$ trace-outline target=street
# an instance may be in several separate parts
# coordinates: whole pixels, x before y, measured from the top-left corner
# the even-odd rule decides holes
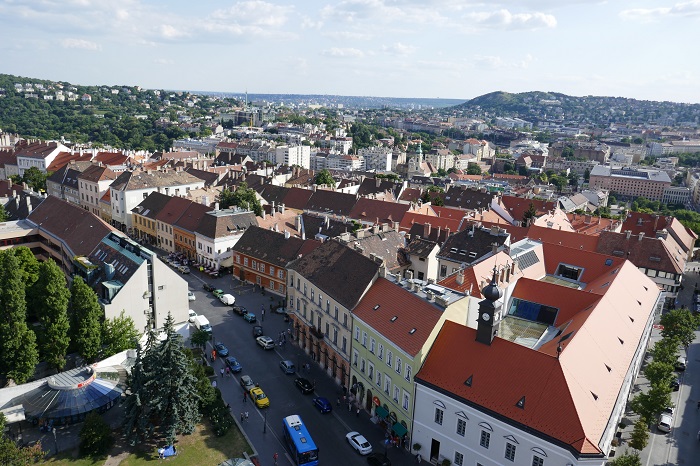
[[[192,310],[207,317],[213,328],[213,336],[206,353],[211,353],[212,343],[222,341],[243,367],[241,372],[230,377],[218,376],[217,385],[221,390],[225,402],[229,403],[234,417],[240,421],[240,413],[249,412],[248,420],[242,423],[242,427],[257,451],[262,465],[271,464],[274,453],[279,453],[278,465],[292,464],[282,437],[282,418],[295,413],[301,416],[319,450],[320,463],[352,466],[367,464],[366,458],[355,452],[346,441],[345,436],[349,431],[358,431],[370,441],[375,452],[384,453],[384,434],[381,428],[371,422],[368,413],[363,410],[358,417],[355,411],[349,412],[346,406],[336,407],[336,401],[341,394],[340,387],[292,342],[287,334],[287,343],[272,350],[263,350],[256,342],[252,332],[254,324],[247,322],[202,287],[203,280],[235,296],[237,305],[242,305],[255,314],[266,335],[277,341],[280,334],[288,329],[283,316],[270,311],[270,305],[284,298],[264,296],[250,285],[234,285],[231,274],[215,279],[195,272],[184,276],[197,299],[189,303]],[[244,401],[239,379],[240,375],[249,375],[262,389],[270,400],[270,408],[258,409],[250,399]],[[408,452],[396,447],[389,448],[388,456],[393,465],[414,463],[413,456]],[[323,396],[332,402],[333,411],[323,415],[311,404],[314,396]],[[315,384],[315,391],[311,394],[303,395],[293,382],[299,374]],[[279,361],[289,359],[297,366],[298,375],[287,375],[279,368]],[[217,375],[224,362],[218,359],[212,364]],[[308,373],[299,368],[309,362],[311,367]],[[264,322],[261,315],[262,305],[265,309]]]

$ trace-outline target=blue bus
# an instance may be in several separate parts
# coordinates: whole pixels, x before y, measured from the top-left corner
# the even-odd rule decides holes
[[[318,465],[318,449],[301,419],[299,415],[290,415],[283,419],[283,427],[285,439],[294,462],[299,466],[314,466]]]

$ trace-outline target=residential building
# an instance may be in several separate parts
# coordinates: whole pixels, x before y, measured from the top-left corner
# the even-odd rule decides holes
[[[310,146],[298,145],[296,146],[280,146],[275,149],[275,156],[276,158],[275,163],[289,166],[297,165],[303,168],[310,169]]]
[[[155,217],[156,223],[157,243],[158,247],[170,253],[176,252],[173,226],[193,201],[180,197],[170,197],[168,203],[162,207]]]
[[[490,228],[478,227],[473,223],[471,227],[448,236],[437,254],[439,273],[440,279],[452,274],[461,268],[480,261],[502,250],[509,248],[510,244],[510,236],[507,231],[494,225]]]
[[[306,352],[330,375],[344,386],[348,386],[350,373],[351,332],[353,327],[352,311],[379,276],[380,264],[335,240],[329,240],[312,251],[288,264],[287,268],[289,275],[287,294],[287,305],[292,321],[294,341]]]
[[[392,149],[384,146],[371,146],[373,147],[363,148],[358,150],[358,156],[364,157],[365,167],[366,170],[375,170],[380,172],[392,170]]]
[[[195,231],[195,235],[197,246],[197,262],[218,271],[222,267],[233,267],[233,247],[249,227],[258,226],[257,219],[253,211],[233,208],[231,209],[215,210],[206,212]]]
[[[133,236],[140,241],[149,244],[158,245],[158,235],[157,222],[156,218],[159,213],[169,202],[172,197],[156,192],[152,192],[138,205],[132,211]]]
[[[406,246],[405,252],[406,257],[410,264],[404,272],[404,278],[416,278],[419,280],[437,280],[439,269],[437,255],[440,249],[437,242],[417,237],[411,239]]]
[[[18,174],[22,177],[27,169],[34,167],[38,169],[42,172],[46,173],[48,167],[61,152],[69,152],[69,148],[58,142],[36,142],[24,145],[18,145],[16,149],[16,159],[18,170]]]
[[[78,175],[78,190],[80,194],[80,205],[85,209],[99,217],[101,212],[100,205],[100,200],[109,189],[109,185],[115,180],[117,175],[107,167],[98,165],[91,165]]]
[[[330,154],[326,157],[325,168],[333,170],[356,171],[365,170],[365,159],[361,156],[337,154]]]
[[[596,165],[590,172],[589,188],[595,190],[602,189],[615,192],[617,195],[631,198],[642,197],[652,200],[661,200],[666,189],[671,186],[671,180],[666,172],[659,170],[623,167],[619,169],[601,165]]]
[[[676,204],[686,206],[691,202],[691,190],[687,187],[677,186],[670,186],[664,189],[661,201],[664,204]]]
[[[81,205],[80,201],[79,184],[78,180],[81,170],[85,168],[85,164],[75,164],[71,165],[66,165],[61,169],[57,171],[47,178],[47,194],[58,197],[75,205]]]
[[[197,249],[196,231],[205,215],[205,214],[215,209],[205,205],[192,202],[190,203],[179,218],[172,224],[173,230],[173,240],[175,252],[183,254],[190,260],[195,260],[198,254]]]

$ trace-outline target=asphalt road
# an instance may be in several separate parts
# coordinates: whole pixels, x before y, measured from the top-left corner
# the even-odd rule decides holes
[[[197,299],[189,304],[194,311],[207,317],[213,328],[213,341],[221,341],[228,347],[232,356],[236,357],[243,368],[241,372],[230,378],[219,376],[217,384],[221,390],[225,401],[231,405],[233,415],[239,417],[241,412],[248,412],[249,416],[242,426],[258,453],[262,465],[273,464],[273,453],[279,453],[278,465],[292,464],[282,437],[282,419],[291,414],[301,415],[319,449],[320,463],[344,466],[367,465],[366,459],[355,452],[346,441],[345,436],[349,431],[357,431],[363,434],[371,443],[375,452],[384,452],[384,431],[370,421],[368,413],[362,411],[358,417],[355,412],[349,412],[347,407],[336,408],[336,402],[341,390],[323,371],[312,363],[310,372],[301,375],[315,383],[316,388],[313,394],[303,395],[294,384],[295,375],[285,375],[279,367],[279,362],[284,359],[290,359],[298,368],[311,360],[288,338],[286,344],[273,350],[264,350],[256,343],[252,333],[253,324],[248,322],[202,288],[203,280],[235,296],[237,304],[242,305],[257,315],[257,324],[263,326],[264,334],[276,340],[281,332],[286,332],[287,328],[283,316],[269,313],[269,304],[279,301],[279,297],[270,298],[252,290],[251,285],[234,286],[231,274],[218,279],[212,279],[195,272],[185,277]],[[240,375],[248,375],[263,389],[270,401],[270,408],[259,409],[249,400],[243,403],[243,391],[238,380]],[[399,448],[389,448],[388,455],[393,465],[415,464],[413,456]],[[332,413],[322,414],[312,405],[313,396],[325,396],[333,403]],[[213,364],[217,375],[224,362],[217,359]],[[266,307],[264,322],[261,318],[261,305]]]

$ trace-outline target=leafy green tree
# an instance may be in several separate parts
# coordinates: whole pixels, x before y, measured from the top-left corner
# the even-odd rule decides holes
[[[654,347],[650,351],[655,362],[668,364],[668,365],[672,366],[676,363],[679,353],[680,340],[676,338],[671,337],[667,338],[663,338],[655,343]]]
[[[3,204],[0,204],[0,222],[6,222],[8,219],[8,215]]]
[[[39,442],[29,447],[21,447],[11,439],[5,436],[5,428],[6,420],[4,415],[0,412],[0,465],[17,466],[23,466],[38,463],[44,459],[45,455]]]
[[[36,191],[46,191],[46,180],[52,174],[49,172],[44,173],[36,167],[31,167],[25,171],[21,181],[26,182],[28,186],[29,186]]]
[[[587,167],[584,172],[584,180],[587,182],[589,182],[590,178],[590,171]]]
[[[641,466],[641,461],[639,453],[635,451],[631,453],[626,452],[610,461],[606,462],[608,466]]]
[[[53,260],[49,260],[40,264],[39,277],[32,289],[32,293],[41,298],[35,301],[41,304],[41,312],[38,313],[39,317],[41,338],[39,339],[41,356],[49,365],[58,371],[63,368],[70,340],[69,333],[70,327],[67,312],[70,296],[70,292],[66,285],[66,277]]]
[[[33,374],[39,358],[36,343],[36,337],[33,331],[27,327],[26,314],[25,285],[22,281],[22,275],[17,257],[11,251],[0,251],[0,307],[1,311],[0,316],[0,375],[12,380],[19,384],[26,382]]]
[[[69,310],[71,335],[71,342],[74,348],[86,362],[91,362],[95,360],[100,353],[101,347],[101,321],[103,313],[98,301],[97,295],[83,280],[80,276],[76,276],[73,281],[70,291],[71,297]]]
[[[29,248],[25,246],[19,246],[11,250],[17,258],[19,262],[19,266],[22,272],[22,280],[27,289],[34,285],[38,279],[39,273],[39,262]]]
[[[110,319],[106,319],[102,324],[102,347],[103,352],[102,357],[105,358],[129,349],[133,349],[137,347],[138,340],[140,335],[136,328],[132,318],[126,315],[122,310],[119,316]]]
[[[629,443],[632,448],[638,451],[642,451],[646,446],[648,442],[649,436],[648,422],[645,418],[640,418],[634,425],[634,429],[632,433],[630,442]]]
[[[203,348],[205,347],[207,342],[211,340],[211,333],[207,332],[197,329],[191,336],[190,339],[192,345]]]
[[[248,188],[247,183],[243,182],[238,185],[234,192],[226,188],[218,195],[218,200],[222,209],[225,209],[231,206],[236,206],[252,210],[256,216],[262,216],[262,207],[257,197],[257,193],[252,188]]]
[[[156,370],[144,364],[144,356],[140,345],[137,345],[136,352],[136,359],[127,380],[127,385],[130,393],[125,400],[123,427],[123,432],[128,443],[133,446],[142,442],[150,437],[153,431],[153,426],[150,422],[150,411],[149,403],[151,397],[148,384],[155,376],[151,374],[151,370]]]
[[[110,449],[114,442],[114,438],[112,434],[112,430],[99,413],[93,411],[87,415],[83,426],[80,431],[80,441],[79,446],[81,455],[98,456],[104,454]]]
[[[671,381],[673,377],[674,369],[673,365],[663,361],[654,360],[646,365],[644,369],[644,374],[651,384],[661,384],[668,385]]]
[[[630,405],[632,410],[647,420],[652,419],[656,419],[658,416],[666,407],[671,406],[671,389],[669,385],[651,385],[650,389],[645,393],[639,393],[631,400]]]
[[[695,338],[695,331],[700,323],[698,318],[693,315],[690,310],[684,308],[682,309],[675,309],[662,315],[659,323],[664,326],[661,333],[664,338],[675,338],[679,340],[683,346],[687,347],[692,343]]]
[[[524,225],[528,225],[535,219],[537,215],[537,211],[533,203],[531,201],[528,207],[528,209],[524,212],[522,221]]]
[[[447,176],[447,172],[445,169],[441,168],[437,171],[436,175],[439,177],[445,177]]]
[[[324,169],[316,174],[315,179],[315,185],[325,185],[335,187],[336,183],[331,174],[328,170]]]
[[[468,175],[481,175],[482,173],[481,169],[478,164],[473,163],[469,163],[468,165],[467,172]]]

